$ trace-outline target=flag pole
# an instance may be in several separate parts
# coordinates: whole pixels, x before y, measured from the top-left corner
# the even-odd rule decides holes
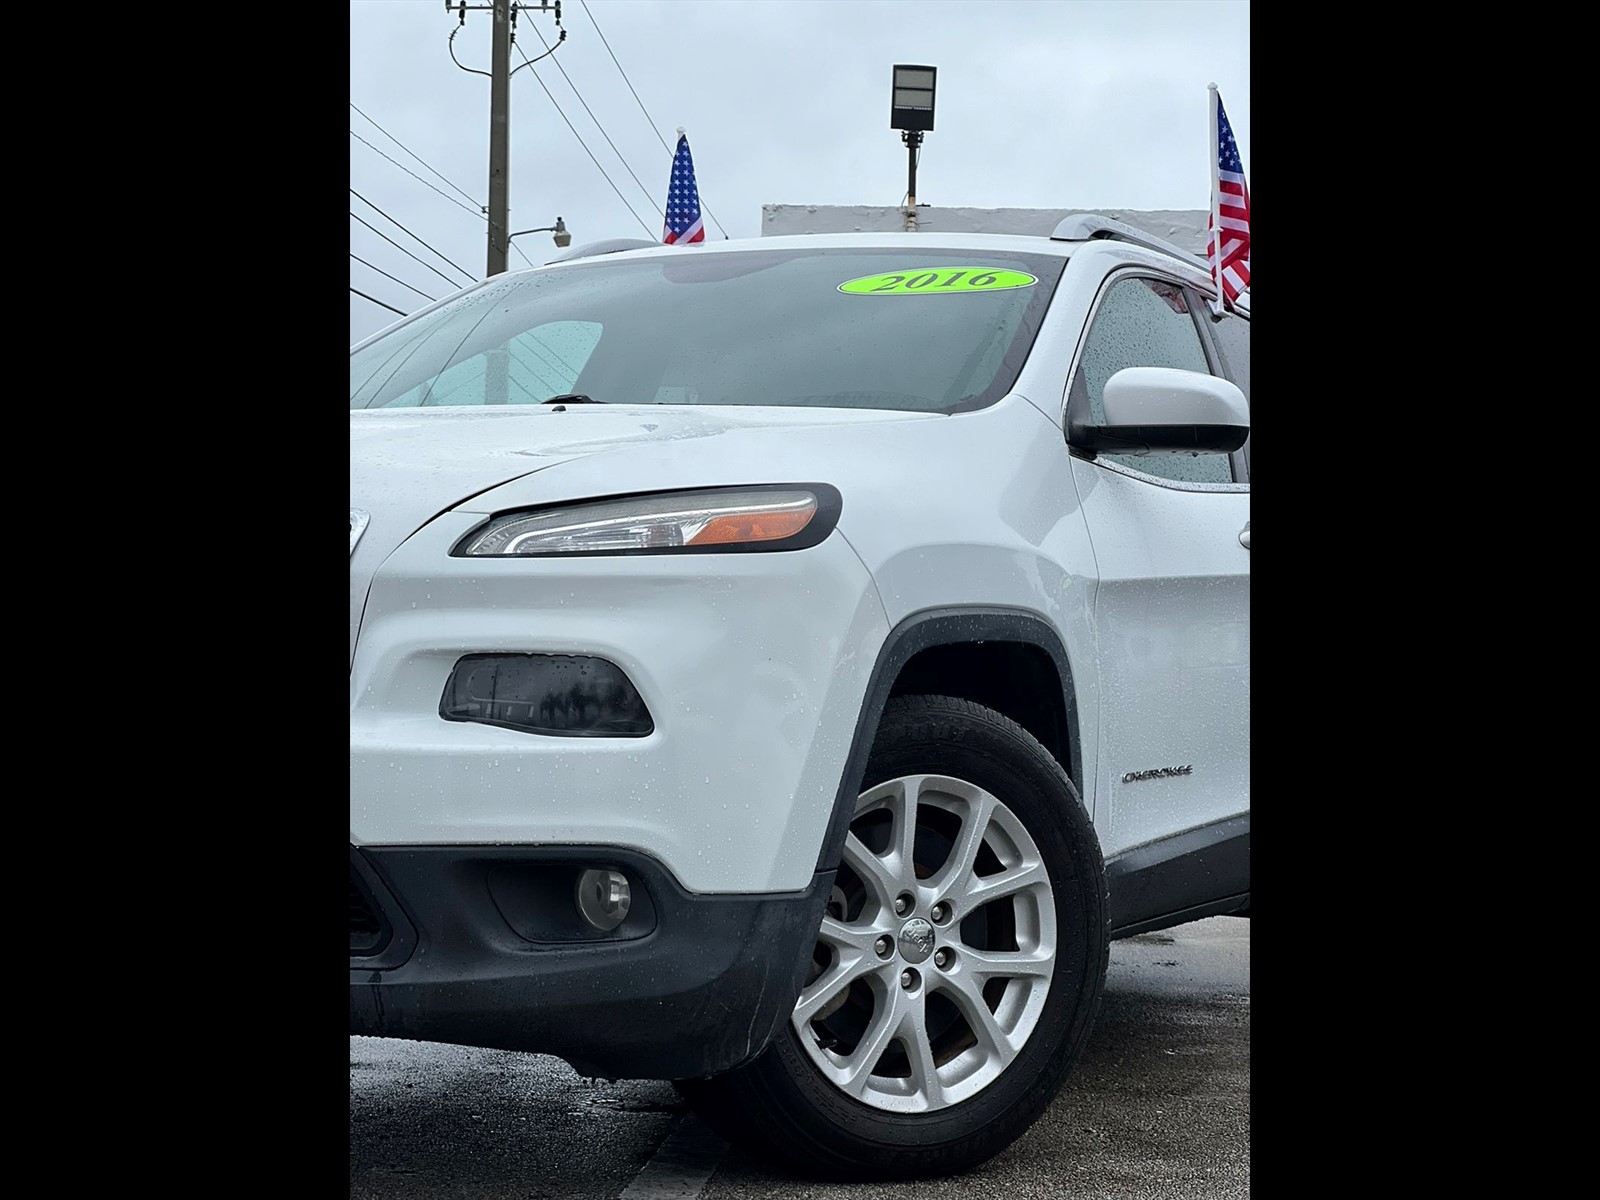
[[[1225,291],[1223,285],[1221,265],[1222,255],[1222,228],[1220,220],[1220,165],[1219,124],[1218,118],[1219,96],[1217,85],[1213,82],[1208,85],[1210,116],[1210,155],[1211,189],[1210,203],[1212,255],[1209,265],[1218,292],[1213,304],[1214,315],[1221,316],[1225,310]]]

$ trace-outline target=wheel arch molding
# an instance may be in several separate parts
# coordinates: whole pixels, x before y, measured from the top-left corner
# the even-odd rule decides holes
[[[950,606],[924,610],[907,616],[890,631],[879,651],[868,683],[816,869],[837,867],[879,723],[891,696],[927,691],[924,687],[897,688],[901,683],[917,683],[919,655],[924,680],[937,678],[939,670],[960,666],[962,653],[980,657],[1023,654],[1031,658],[1038,686],[1051,694],[1036,699],[1031,722],[1018,715],[1019,704],[996,704],[988,688],[975,679],[976,686],[940,686],[937,692],[987,705],[1018,722],[1052,751],[1082,798],[1083,792],[1081,740],[1073,676],[1065,646],[1058,632],[1043,616],[1028,610],[989,606]],[[1049,719],[1060,724],[1057,737],[1039,723]],[[1047,663],[1057,678],[1048,682],[1042,666]]]

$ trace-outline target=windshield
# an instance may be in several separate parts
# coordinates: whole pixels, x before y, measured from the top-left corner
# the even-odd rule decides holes
[[[708,253],[693,251],[642,260],[592,260],[495,280],[380,338],[351,357],[351,409],[535,404],[576,393],[600,403],[806,406],[954,412],[985,406],[1005,395],[1016,379],[1066,260],[1052,255],[966,250],[821,250]]]

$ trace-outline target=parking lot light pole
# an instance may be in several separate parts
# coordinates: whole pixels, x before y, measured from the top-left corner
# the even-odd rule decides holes
[[[892,68],[891,128],[902,130],[902,140],[908,150],[908,184],[905,228],[910,232],[916,230],[916,171],[923,134],[934,129],[934,111],[936,68],[930,66],[899,64]]]

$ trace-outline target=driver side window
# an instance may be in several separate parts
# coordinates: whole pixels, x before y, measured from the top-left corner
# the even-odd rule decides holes
[[[1113,283],[1096,312],[1070,392],[1069,404],[1087,408],[1088,424],[1106,425],[1103,396],[1106,383],[1114,373],[1126,367],[1147,366],[1175,368],[1212,374],[1196,325],[1190,294],[1177,284],[1161,280],[1129,277]],[[1101,458],[1143,473],[1182,482],[1228,483],[1234,480],[1228,454],[1105,455]]]

